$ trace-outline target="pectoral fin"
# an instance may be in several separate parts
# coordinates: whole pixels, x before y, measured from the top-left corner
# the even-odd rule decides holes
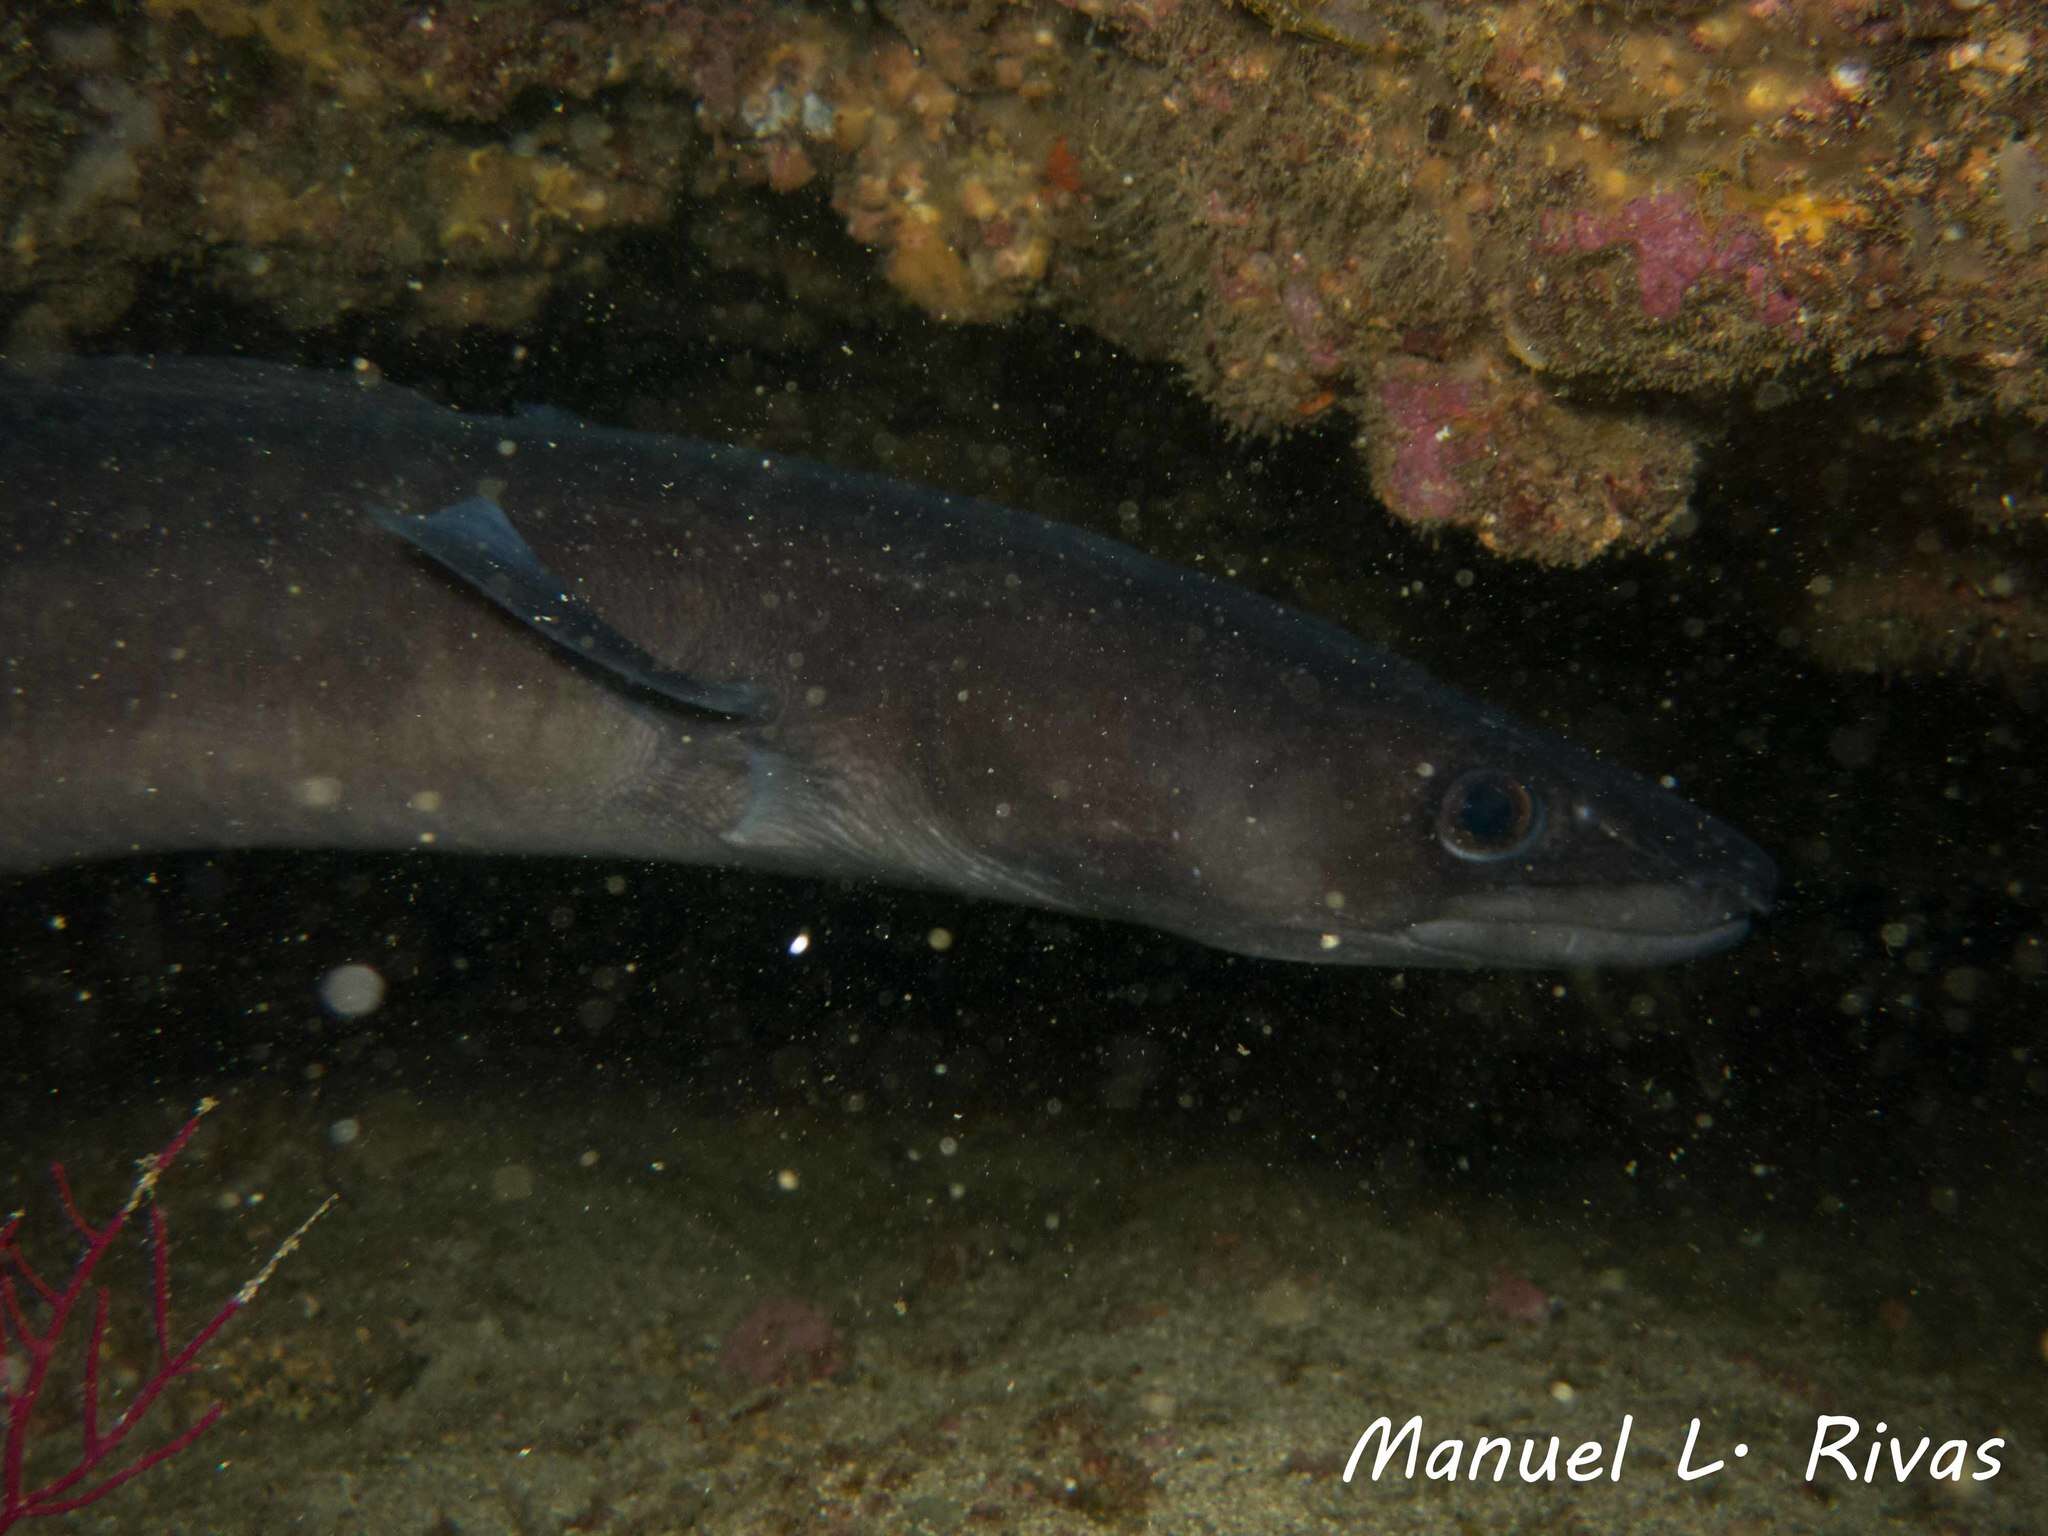
[[[769,693],[750,684],[708,682],[667,668],[603,619],[538,558],[495,501],[479,495],[419,519],[380,510],[372,513],[379,525],[401,537],[561,649],[627,684],[688,708],[738,719],[759,719],[769,713]]]

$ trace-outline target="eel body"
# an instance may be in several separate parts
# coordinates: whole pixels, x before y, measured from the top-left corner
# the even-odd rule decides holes
[[[1664,790],[1455,693],[1396,656],[1242,589],[1014,511],[792,459],[535,415],[460,415],[400,389],[262,364],[169,359],[76,361],[40,374],[0,373],[0,869],[144,852],[245,846],[408,848],[680,860],[913,884],[1143,924],[1247,954],[1331,963],[1562,966],[1665,963],[1733,944],[1773,895],[1772,863],[1742,836]]]

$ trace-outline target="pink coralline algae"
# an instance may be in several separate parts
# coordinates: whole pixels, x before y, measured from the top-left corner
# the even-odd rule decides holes
[[[1432,530],[1468,527],[1485,549],[1548,563],[1579,564],[1609,546],[1652,547],[1664,537],[1684,511],[1697,447],[1684,423],[1646,421],[1560,397],[1530,378],[1503,354],[1479,350],[1443,361],[1410,354],[1385,363],[1370,387],[1372,406],[1361,434],[1377,495],[1401,521]]]
[[[1709,224],[1690,197],[1677,192],[1661,192],[1632,199],[1612,213],[1545,214],[1542,242],[1547,249],[1595,252],[1626,244],[1634,248],[1641,304],[1646,315],[1661,322],[1675,319],[1689,291],[1705,277],[1740,279],[1758,317],[1772,327],[1795,321],[1800,304],[1782,285],[1772,262],[1768,236],[1750,221],[1735,215]]]
[[[1447,376],[1440,370],[1397,370],[1381,384],[1380,403],[1393,443],[1390,468],[1378,488],[1384,500],[1406,520],[1421,523],[1446,521],[1457,516],[1468,490],[1460,471],[1486,450],[1486,439],[1469,419],[1476,391],[1471,381]]]
[[[846,1360],[842,1337],[821,1310],[793,1297],[771,1297],[756,1305],[726,1336],[720,1348],[720,1362],[727,1373],[756,1387],[799,1384],[830,1378],[845,1368]]]

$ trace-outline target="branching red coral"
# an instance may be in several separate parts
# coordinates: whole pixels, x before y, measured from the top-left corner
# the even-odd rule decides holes
[[[175,1348],[171,1334],[168,1225],[155,1197],[158,1184],[216,1102],[208,1098],[161,1151],[142,1159],[127,1201],[111,1219],[97,1226],[80,1212],[62,1162],[50,1169],[64,1214],[85,1246],[68,1280],[55,1284],[33,1267],[19,1243],[24,1216],[17,1212],[0,1227],[0,1404],[6,1412],[6,1439],[0,1455],[0,1534],[27,1519],[61,1514],[85,1506],[187,1449],[218,1421],[226,1405],[216,1401],[186,1429],[123,1462],[129,1439],[171,1383],[194,1368],[199,1357],[235,1314],[249,1304],[308,1229],[335,1201],[331,1195],[197,1331]],[[158,1364],[111,1425],[102,1426],[100,1366],[109,1318],[110,1291],[94,1284],[94,1273],[142,1206],[148,1205],[152,1324]],[[66,1334],[90,1292],[93,1316],[85,1343],[79,1456],[69,1469],[36,1486],[28,1483],[27,1458],[36,1412]]]

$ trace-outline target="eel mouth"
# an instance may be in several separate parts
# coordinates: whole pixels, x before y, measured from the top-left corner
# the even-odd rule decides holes
[[[1753,918],[1769,911],[1776,880],[1753,878],[1761,872],[1745,870],[1742,877],[1605,886],[1530,888],[1465,895],[1449,900],[1437,915],[1407,927],[1400,936],[1417,951],[1417,963],[1528,968],[1633,967],[1663,965],[1711,954],[1738,944],[1749,932]]]

